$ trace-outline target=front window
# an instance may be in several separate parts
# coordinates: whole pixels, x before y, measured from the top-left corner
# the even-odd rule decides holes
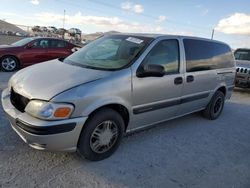
[[[238,60],[243,60],[250,61],[250,50],[236,50],[235,54],[233,55],[235,55],[235,59]]]
[[[49,46],[49,40],[47,39],[40,39],[42,40],[38,40],[33,43],[32,48],[48,48]]]
[[[76,65],[88,68],[98,69],[111,70],[119,69],[129,64],[144,48],[153,39],[145,37],[137,37],[125,35],[113,35],[109,36],[102,37],[90,43],[64,60],[65,63]]]
[[[11,44],[13,46],[23,46],[34,40],[34,38],[25,38],[23,39]]]
[[[177,40],[173,39],[168,39],[170,40],[165,40],[161,41],[157,44],[153,48],[146,57],[143,62],[145,65],[148,64],[156,64],[161,65],[164,67],[166,75],[167,74],[174,74],[179,72],[179,63],[180,59],[179,54],[179,45]]]

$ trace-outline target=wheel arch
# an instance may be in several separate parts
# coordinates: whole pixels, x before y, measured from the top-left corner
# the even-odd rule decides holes
[[[224,94],[225,98],[227,94],[227,89],[225,85],[221,85],[214,91],[220,91]]]
[[[91,117],[92,116],[97,112],[105,108],[109,108],[119,113],[123,119],[125,124],[125,131],[126,131],[129,124],[130,118],[130,114],[128,109],[125,105],[117,103],[110,103],[108,104],[104,104],[96,108],[89,113],[88,117]]]

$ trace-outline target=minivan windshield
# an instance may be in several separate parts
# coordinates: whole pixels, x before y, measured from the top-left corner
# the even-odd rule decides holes
[[[243,50],[236,50],[234,56],[235,54],[235,59],[237,60],[241,60],[250,61],[250,50],[246,50],[242,49]]]
[[[25,38],[23,39],[11,44],[13,46],[23,46],[34,40],[34,38]]]
[[[112,35],[108,36],[104,36],[92,42],[85,46],[81,49],[68,57],[63,62],[70,64],[80,66],[87,68],[99,69],[104,70],[113,70],[122,68],[130,63],[150,42],[152,38],[145,37],[141,37],[125,35]]]

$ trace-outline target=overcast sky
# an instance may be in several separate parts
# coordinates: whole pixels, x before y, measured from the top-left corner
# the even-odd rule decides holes
[[[124,32],[163,33],[172,34],[190,35],[211,38],[212,29],[215,29],[215,39],[229,43],[233,48],[244,47],[250,47],[250,0],[240,0],[236,1],[230,0],[212,0],[208,1],[196,0],[160,0],[156,1],[148,0],[144,1],[136,0],[127,1],[119,0],[111,0],[107,1],[99,0],[1,0],[0,9],[0,18],[12,23],[31,26],[35,25],[63,27],[63,14],[65,9],[66,15],[65,27],[68,29],[72,27],[80,28],[84,33],[103,32],[113,30]]]

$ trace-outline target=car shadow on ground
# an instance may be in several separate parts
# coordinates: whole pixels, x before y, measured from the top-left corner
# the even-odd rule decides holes
[[[245,93],[249,93],[250,95],[250,88],[241,88],[235,87],[234,90],[236,92]]]

